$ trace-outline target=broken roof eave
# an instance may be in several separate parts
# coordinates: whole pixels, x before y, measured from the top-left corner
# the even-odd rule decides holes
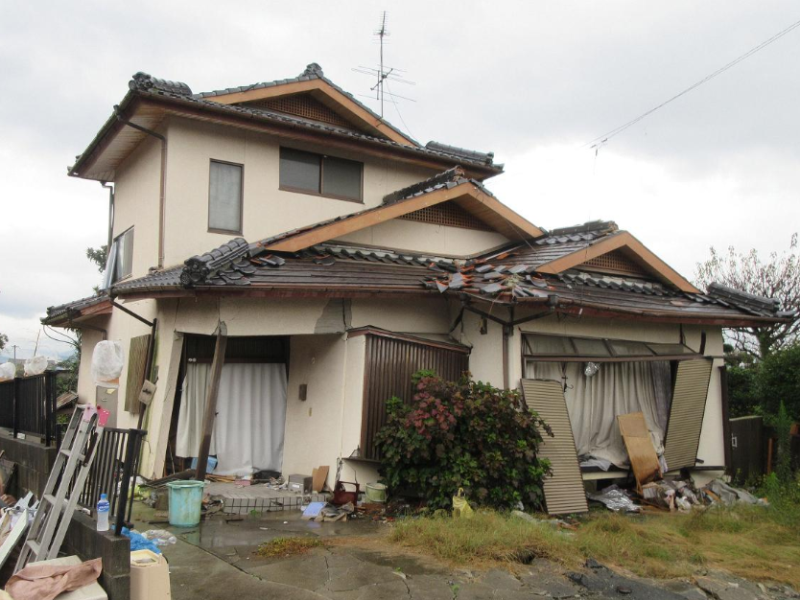
[[[98,317],[110,315],[113,310],[111,298],[105,298],[101,301],[81,309],[73,309],[69,308],[51,317],[45,317],[41,319],[42,324],[54,327],[77,328],[83,323]]]
[[[472,178],[483,180],[503,172],[503,165],[488,165],[466,160],[462,157],[440,153],[434,154],[419,146],[407,146],[391,141],[374,138],[360,138],[343,131],[318,131],[300,124],[283,121],[278,122],[266,116],[236,111],[234,106],[208,101],[201,104],[191,98],[184,98],[131,90],[126,95],[95,137],[68,172],[70,176],[103,181],[114,181],[114,170],[105,169],[99,173],[91,171],[104,151],[114,143],[119,133],[125,126],[118,117],[135,122],[139,109],[159,109],[163,111],[162,118],[169,115],[239,127],[294,140],[320,144],[368,154],[433,169],[447,168],[458,162]],[[146,137],[146,133],[134,129],[135,134],[140,141]],[[134,145],[125,154],[125,158],[135,149]]]

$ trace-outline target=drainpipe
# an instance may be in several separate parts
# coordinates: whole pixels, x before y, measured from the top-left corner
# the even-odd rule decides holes
[[[101,181],[102,187],[109,190],[109,212],[108,223],[107,250],[107,258],[106,265],[107,267],[112,247],[113,238],[114,216],[114,187],[110,185],[105,181]]]
[[[166,137],[152,130],[131,122],[123,117],[119,110],[119,105],[114,105],[114,113],[118,121],[124,124],[149,135],[161,141],[161,164],[160,179],[159,202],[159,236],[158,259],[158,268],[162,269],[164,265],[165,230],[166,186],[167,148],[167,141]]]

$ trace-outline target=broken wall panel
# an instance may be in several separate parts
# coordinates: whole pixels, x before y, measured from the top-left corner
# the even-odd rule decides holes
[[[670,471],[695,466],[709,386],[712,367],[712,359],[680,362],[678,366],[665,442],[664,458]]]
[[[125,392],[125,410],[134,414],[138,414],[140,409],[139,396],[145,379],[148,349],[150,342],[151,334],[131,338],[130,343],[130,348],[128,356],[128,367]]]
[[[522,385],[524,398],[529,408],[536,412],[552,428],[553,437],[543,434],[543,441],[539,448],[539,457],[550,461],[552,474],[544,480],[544,492],[547,511],[550,514],[563,514],[589,511],[570,420],[561,384],[557,381],[522,379]]]

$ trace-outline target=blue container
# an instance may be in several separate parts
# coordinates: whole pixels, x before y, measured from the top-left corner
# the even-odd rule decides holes
[[[200,481],[175,481],[167,483],[169,494],[169,525],[180,527],[194,527],[200,523],[202,502],[205,482]]]

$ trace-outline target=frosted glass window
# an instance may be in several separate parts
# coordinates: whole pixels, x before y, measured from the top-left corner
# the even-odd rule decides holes
[[[209,229],[237,233],[241,233],[242,225],[242,180],[243,170],[241,165],[237,165],[215,161],[211,161],[210,166],[209,201]]]

